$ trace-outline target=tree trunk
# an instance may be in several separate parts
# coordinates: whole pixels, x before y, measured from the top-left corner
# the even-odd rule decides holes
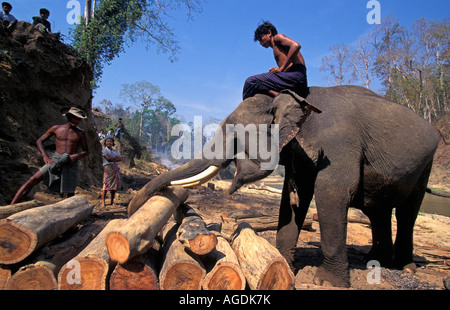
[[[87,247],[63,266],[59,272],[58,277],[58,288],[61,290],[103,290],[107,289],[108,277],[115,264],[109,257],[105,244],[106,236],[112,231],[117,229],[126,222],[122,219],[116,219],[110,221],[105,227]]]
[[[160,288],[163,290],[201,290],[203,280],[206,274],[203,264],[197,256],[193,253],[190,254],[184,250],[186,249],[177,238],[176,233],[179,225],[174,225],[166,235],[163,247],[163,263],[159,277],[160,279]]]
[[[101,231],[103,227],[95,224],[89,224],[84,226],[77,232],[71,235],[63,241],[46,246],[38,251],[32,263],[22,267],[12,276],[8,283],[7,289],[16,290],[52,290],[57,289],[57,280],[58,272],[62,266],[75,256],[92,241],[93,237]]]
[[[37,249],[54,239],[75,225],[87,218],[92,213],[93,208],[85,198],[81,196],[75,196],[54,204],[26,210],[12,215],[5,219],[0,220],[0,264],[14,264],[20,262]]]
[[[111,275],[110,280],[110,290],[159,290],[158,272],[156,268],[158,251],[152,248],[147,253],[135,257],[123,264],[118,264]]]
[[[13,205],[1,206],[0,209],[0,219],[6,218],[14,214],[22,211],[40,206],[42,206],[43,205],[36,200],[30,200],[32,201],[28,201],[19,203]]]
[[[288,290],[293,289],[294,283],[294,276],[286,261],[275,247],[270,244],[267,240],[257,235],[248,223],[242,222],[232,237],[232,248],[235,252],[240,264],[242,270],[249,286],[253,290]]]
[[[166,188],[158,194],[152,197],[139,209],[129,218],[123,226],[112,232],[107,236],[106,243],[111,259],[122,264],[133,257],[144,253],[148,250],[157,234],[164,226],[180,204],[187,200],[188,196],[188,191],[180,186]]]
[[[215,234],[207,229],[204,221],[200,215],[196,213],[196,211],[187,204],[184,204],[176,210],[174,215],[176,222],[180,225],[177,232],[177,239],[188,249],[198,255],[203,255],[212,251],[215,247],[217,243],[217,238]]]
[[[220,224],[215,223],[208,225],[208,229],[216,234],[218,242],[214,250],[201,258],[208,272],[204,279],[202,286],[204,290],[244,290],[246,285],[245,277],[242,271],[235,253],[226,239],[221,235],[220,231],[221,229]]]

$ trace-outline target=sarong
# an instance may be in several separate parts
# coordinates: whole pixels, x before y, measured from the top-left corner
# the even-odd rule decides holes
[[[107,164],[109,165],[104,165],[103,186],[103,190],[117,190],[121,188],[121,184],[118,165],[113,165]]]
[[[52,157],[54,164],[47,164],[40,168],[43,175],[43,181],[51,191],[55,192],[66,193],[74,193],[78,183],[78,161],[71,163],[70,160],[70,155],[66,153],[62,154],[62,155],[55,152]]]
[[[306,67],[300,63],[296,65],[292,65],[286,72],[280,72],[274,73],[270,72],[256,75],[249,77],[245,82],[243,90],[243,100],[249,97],[253,96],[257,93],[266,93],[270,90],[278,92],[289,88],[304,98],[307,87]]]

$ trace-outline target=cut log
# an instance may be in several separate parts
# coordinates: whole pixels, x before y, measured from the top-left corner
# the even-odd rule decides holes
[[[222,215],[222,221],[224,225],[224,229],[223,230],[225,234],[230,234],[236,230],[239,224],[245,222],[251,225],[254,231],[258,232],[270,230],[277,230],[279,220],[277,216],[264,215],[268,213],[248,210],[241,211],[237,210],[239,211],[228,213],[226,217]],[[307,214],[303,223],[302,228],[304,230],[308,230],[312,228],[313,216],[313,211],[309,210]],[[254,215],[255,217],[251,216]]]
[[[349,208],[347,214],[347,221],[350,223],[358,223],[362,224],[371,225],[370,219],[360,210],[359,209]],[[318,221],[318,215],[316,212],[313,217],[314,221]]]
[[[241,269],[236,255],[227,240],[220,234],[221,225],[217,223],[212,223],[208,225],[208,229],[216,234],[218,242],[214,250],[201,258],[206,268],[207,272],[203,282],[202,287],[205,290],[244,290],[246,285],[245,277]]]
[[[0,219],[2,219],[8,217],[13,214],[29,209],[37,207],[42,205],[43,204],[36,200],[33,200],[24,202],[12,205],[0,206]]]
[[[152,248],[143,255],[136,256],[123,264],[117,264],[110,278],[110,290],[159,290],[158,272],[156,268],[157,264],[157,259],[158,251]]]
[[[83,226],[76,232],[65,238],[59,238],[47,246],[44,247],[36,252],[36,256],[30,264],[22,267],[12,276],[7,285],[7,289],[14,290],[52,290],[57,289],[57,278],[60,268],[71,259],[82,251],[102,229],[103,227],[99,225],[91,223]],[[64,239],[58,242],[58,239]]]
[[[188,191],[180,186],[173,186],[165,189],[156,195],[152,197],[127,220],[123,226],[107,235],[106,243],[109,254],[112,260],[122,264],[135,256],[145,253],[150,247],[155,237],[167,222],[178,206],[188,199]]]
[[[294,276],[286,261],[275,247],[270,244],[267,240],[257,235],[248,223],[243,222],[238,227],[232,238],[232,248],[236,254],[245,277],[249,286],[253,290],[288,290],[293,289],[294,283]]]
[[[81,196],[74,196],[54,204],[26,210],[12,215],[5,219],[0,220],[0,264],[14,264],[23,260],[37,249],[51,241],[75,225],[87,218],[92,213],[93,208],[85,198]]]
[[[108,278],[113,269],[115,263],[111,261],[106,248],[105,241],[107,235],[112,231],[118,228],[125,223],[125,219],[116,219],[110,221],[100,233],[90,242],[88,246],[84,249],[76,256],[66,263],[61,269],[58,274],[58,288],[61,290],[107,290]]]
[[[188,249],[198,255],[203,255],[212,251],[215,247],[217,243],[217,239],[216,234],[208,230],[202,217],[192,208],[186,204],[182,204],[175,212],[174,217],[176,222],[180,225],[177,232],[177,239]]]
[[[200,290],[206,273],[205,267],[196,254],[186,252],[185,248],[177,238],[176,233],[179,225],[173,225],[172,227],[166,235],[163,247],[163,262],[159,276],[160,282],[160,288],[163,290]]]
[[[6,287],[7,283],[11,276],[11,270],[8,268],[0,266],[0,290],[4,290]]]

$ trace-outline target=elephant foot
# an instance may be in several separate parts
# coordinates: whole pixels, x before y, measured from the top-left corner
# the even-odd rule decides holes
[[[316,272],[314,279],[314,284],[322,286],[326,286],[341,287],[349,288],[350,286],[350,281],[348,272],[346,276],[338,275],[326,269],[322,266],[320,266]]]

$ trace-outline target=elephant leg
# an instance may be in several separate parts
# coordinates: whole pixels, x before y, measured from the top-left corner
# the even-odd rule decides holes
[[[315,197],[321,235],[321,246],[324,258],[322,265],[318,269],[314,278],[315,285],[329,285],[343,287],[350,287],[350,282],[346,244],[347,230],[347,211],[358,186],[359,174],[357,167],[353,171],[350,169],[345,169],[341,171],[336,171],[335,168],[329,167],[329,171],[319,173],[316,183],[315,192]]]
[[[397,231],[394,249],[394,267],[401,269],[407,265],[415,270],[415,265],[413,265],[413,230],[418,213],[425,194],[426,185],[428,181],[429,174],[431,170],[431,164],[430,167],[426,169],[417,183],[415,188],[407,199],[405,199],[404,203],[397,207],[395,213],[397,221]]]
[[[392,219],[392,207],[385,207],[390,204],[383,199],[375,205],[369,206],[365,205],[364,213],[368,216],[371,222],[372,232],[372,247],[366,258],[367,261],[376,260],[384,267],[392,267],[393,252],[392,231],[391,227]],[[382,211],[378,209],[383,208]]]
[[[293,192],[291,183],[294,179],[287,174],[284,183],[280,207],[278,227],[276,238],[276,246],[277,248],[288,263],[295,275],[294,259],[293,255],[303,223],[313,195],[313,187],[304,186],[300,187],[297,193],[299,198],[298,205],[293,203],[292,196]],[[298,186],[299,182],[298,181],[294,183]]]

